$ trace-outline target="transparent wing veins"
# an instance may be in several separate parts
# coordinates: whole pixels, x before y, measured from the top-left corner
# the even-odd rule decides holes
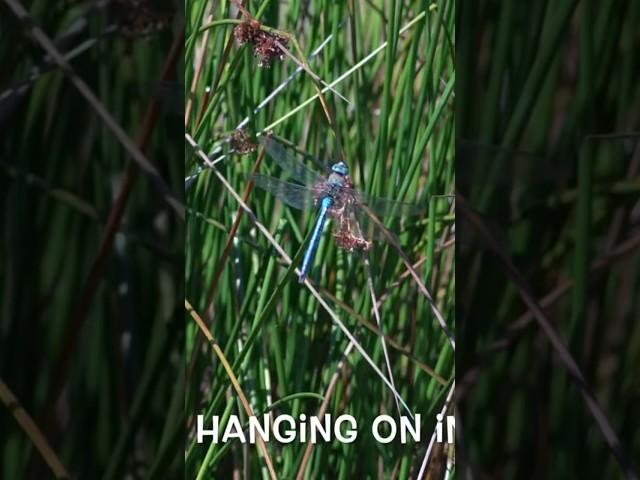
[[[267,152],[279,166],[295,180],[307,185],[312,185],[323,181],[324,179],[319,173],[307,167],[297,159],[293,153],[275,140],[269,137],[260,137],[259,141],[265,148]]]
[[[288,182],[269,176],[255,174],[250,176],[251,181],[257,186],[262,189],[269,192],[277,197],[284,203],[296,209],[306,209],[313,208],[315,204],[314,198],[312,192],[306,187]]]

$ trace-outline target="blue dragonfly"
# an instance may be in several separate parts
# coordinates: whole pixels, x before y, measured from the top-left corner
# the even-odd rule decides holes
[[[333,164],[325,176],[307,167],[279,142],[270,137],[260,137],[260,142],[276,163],[294,180],[300,184],[287,182],[274,177],[256,174],[250,177],[255,185],[273,194],[286,204],[297,209],[317,209],[318,213],[313,229],[310,241],[305,251],[299,277],[299,283],[304,282],[310,268],[328,217],[336,223],[333,236],[338,247],[351,251],[368,251],[373,245],[371,238],[383,238],[391,233],[382,234],[381,225],[376,216],[394,216],[417,215],[425,212],[425,208],[384,198],[374,198],[354,189],[350,179],[347,165],[341,161]]]

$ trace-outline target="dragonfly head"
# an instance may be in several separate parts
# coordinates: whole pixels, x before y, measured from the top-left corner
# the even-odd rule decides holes
[[[334,164],[333,164],[331,168],[332,172],[336,173],[342,176],[347,176],[348,174],[348,169],[347,165],[343,162],[339,162]]]

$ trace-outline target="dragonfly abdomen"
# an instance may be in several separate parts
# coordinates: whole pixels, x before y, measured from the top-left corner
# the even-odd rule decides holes
[[[333,197],[328,195],[323,197],[320,203],[320,209],[318,217],[315,223],[310,242],[305,252],[299,278],[300,283],[304,282],[305,277],[312,262],[315,252],[317,249],[319,242],[326,220],[327,214],[334,201]]]

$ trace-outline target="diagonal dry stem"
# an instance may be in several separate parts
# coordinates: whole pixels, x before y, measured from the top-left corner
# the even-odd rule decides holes
[[[185,308],[209,342],[228,375],[231,382],[246,413],[249,417],[254,416],[253,411],[235,375],[222,350],[215,339],[212,334],[196,311],[185,297]],[[272,480],[277,479],[273,464],[263,439],[258,435],[256,439],[259,448],[264,458]]]
[[[391,366],[384,334],[380,317],[380,313],[378,309],[378,304],[373,283],[369,259],[365,257],[364,261],[367,280],[367,284],[371,298],[373,307],[373,311],[377,326],[380,333],[379,337],[381,344],[389,378],[392,385],[395,389],[395,383]],[[401,410],[397,398],[394,398],[399,416],[401,416]]]
[[[7,410],[12,413],[16,420],[49,467],[56,479],[71,479],[64,466],[49,443],[41,430],[31,417],[20,404],[6,384],[0,379],[0,400],[5,406]]]

